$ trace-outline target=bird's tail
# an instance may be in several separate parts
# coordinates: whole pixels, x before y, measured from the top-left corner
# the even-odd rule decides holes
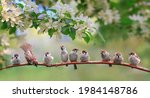
[[[77,70],[77,66],[78,65],[74,64],[74,70]]]
[[[112,67],[112,64],[109,64],[109,67]]]
[[[28,43],[25,43],[19,47],[25,51],[23,52],[29,51],[27,50],[31,51],[32,50],[32,46]]]
[[[37,68],[38,62],[35,58],[33,61],[33,63]]]

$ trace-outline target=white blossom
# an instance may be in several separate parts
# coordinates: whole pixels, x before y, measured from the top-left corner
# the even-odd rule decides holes
[[[52,5],[52,9],[55,9],[57,12],[58,16],[63,17],[64,17],[64,13],[68,12],[68,14],[69,12],[72,17],[76,14],[77,11],[76,10],[76,5],[78,4],[74,4],[76,3],[72,1],[70,4],[64,4],[60,1],[58,1],[53,7]]]
[[[73,19],[77,21],[77,24],[73,27],[76,29],[78,34],[80,34],[84,31],[85,31],[86,28],[90,33],[94,33],[95,31],[95,25],[94,21],[92,21],[89,17],[85,16],[84,17],[82,13],[79,17],[76,17]]]
[[[129,16],[129,20],[130,19],[134,21],[137,21],[142,24],[146,19],[142,16],[140,15],[134,15],[136,14]]]
[[[38,19],[42,20],[42,18],[43,20],[45,16],[46,18],[46,14],[40,14],[38,17]]]
[[[23,18],[19,15],[23,14],[23,12],[20,8],[16,7],[14,3],[12,2],[7,2],[7,0],[3,0],[1,1],[2,5],[3,8],[1,12],[2,18],[2,22],[6,21],[6,22],[10,21],[11,26],[14,27],[15,24],[19,25],[22,24],[21,18]]]
[[[103,20],[104,21],[104,25],[112,24],[114,22],[115,23],[119,22],[120,18],[120,14],[119,14],[118,10],[105,9],[107,10],[102,10],[97,14],[99,14],[99,18]]]
[[[54,21],[51,19],[49,19],[48,22],[44,23],[41,23],[39,26],[38,34],[39,33],[49,32],[47,31],[50,29],[54,29],[58,31],[56,32],[61,32],[61,27],[64,26],[64,23],[61,23],[60,20],[56,21]]]
[[[25,11],[32,12],[39,13],[39,11],[38,7],[35,3],[30,0],[23,0],[24,4],[25,2],[24,9]]]
[[[141,33],[143,37],[149,37],[150,33],[150,27],[148,22],[147,21],[150,17],[150,10],[148,9],[142,9],[138,10],[138,12],[132,15],[129,15],[129,19],[130,19],[135,22],[132,24],[132,32],[137,33],[137,31],[137,30],[141,30],[139,31],[138,32],[140,32]],[[144,1],[140,1],[140,2],[134,4],[134,6],[130,8],[132,10],[130,10],[131,12],[134,8],[135,7],[144,7],[142,6],[146,7],[150,6],[150,2],[146,1],[148,2]]]

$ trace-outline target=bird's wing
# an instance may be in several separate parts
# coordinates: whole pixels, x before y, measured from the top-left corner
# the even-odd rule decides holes
[[[52,56],[49,57],[53,60],[55,58]]]

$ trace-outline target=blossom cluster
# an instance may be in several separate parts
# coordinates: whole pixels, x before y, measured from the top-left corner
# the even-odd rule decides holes
[[[58,34],[62,35],[61,34],[62,32],[64,27],[71,28],[75,30],[76,31],[76,35],[82,34],[83,32],[87,31],[90,33],[91,33],[95,32],[94,27],[94,21],[88,17],[81,14],[82,15],[77,15],[77,3],[74,1],[73,1],[68,4],[64,4],[60,1],[59,0],[56,4],[49,8],[41,12],[37,5],[33,2],[29,0],[24,0],[20,3],[17,3],[11,0],[12,1],[6,0],[1,0],[2,11],[1,12],[2,22],[6,22],[11,25],[9,26],[12,27],[16,27],[22,31],[26,30],[28,28],[33,27],[37,29],[39,34],[40,33],[49,32],[49,35]],[[72,32],[68,32],[68,33],[68,35],[72,35],[69,33],[73,33]]]
[[[3,8],[2,9],[1,13],[2,17],[2,22],[7,21],[5,22],[10,22],[10,24],[13,28],[15,25],[22,25],[21,17],[22,19],[21,14],[23,14],[23,11],[14,4],[15,3],[11,1],[7,2],[7,0],[1,0],[1,4]]]
[[[120,19],[120,15],[118,10],[112,9],[108,9],[110,8],[103,10],[102,10],[98,13],[99,17],[99,19],[103,20],[104,21],[104,25],[106,25],[114,23],[118,23]]]
[[[147,22],[150,18],[150,10],[147,8],[145,7],[150,7],[150,2],[146,2],[143,1],[136,3],[133,8],[130,9],[131,12],[135,7],[137,7],[142,8],[136,12],[138,13],[135,13],[131,15],[129,15],[129,19],[130,19],[136,23],[133,23],[132,26],[133,32],[135,32],[136,34],[137,30],[141,30],[137,32],[139,32],[145,37],[149,37],[150,35],[150,27],[148,22]],[[146,9],[141,9],[144,7]]]

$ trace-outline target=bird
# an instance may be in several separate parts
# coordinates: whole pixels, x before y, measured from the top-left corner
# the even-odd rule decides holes
[[[29,43],[25,43],[19,47],[22,49],[23,49],[26,61],[27,61],[29,65],[33,65],[32,64],[36,66],[37,67],[38,62],[35,56],[33,55],[32,51],[32,47]]]
[[[73,62],[77,62],[78,56],[77,51],[78,53],[78,49],[75,48],[70,52],[69,57],[70,61]],[[76,70],[77,69],[77,65],[75,63],[74,65],[74,69]]]
[[[62,45],[61,48],[61,60],[64,64],[65,63],[68,61],[68,52],[66,48]],[[65,65],[68,66],[68,64]]]
[[[113,58],[113,62],[116,64],[121,64],[123,60],[123,57],[121,53],[117,52],[117,54],[116,52]]]
[[[21,61],[18,54],[14,54],[14,55],[11,60],[12,64],[15,65],[20,65]]]
[[[52,60],[54,59],[52,55],[51,57],[51,54],[48,52],[46,52],[44,56],[44,60],[43,58],[44,62],[44,64],[51,64]]]
[[[129,55],[129,58],[128,58],[131,65],[137,66],[141,61],[137,54],[133,52],[132,51]]]
[[[102,50],[101,53],[101,57],[103,62],[107,62],[111,61],[111,57],[109,53],[110,52],[105,51],[107,50]],[[109,64],[109,67],[112,67],[112,64]]]
[[[81,53],[80,58],[81,62],[87,62],[89,58],[88,53],[87,51],[83,50]]]

